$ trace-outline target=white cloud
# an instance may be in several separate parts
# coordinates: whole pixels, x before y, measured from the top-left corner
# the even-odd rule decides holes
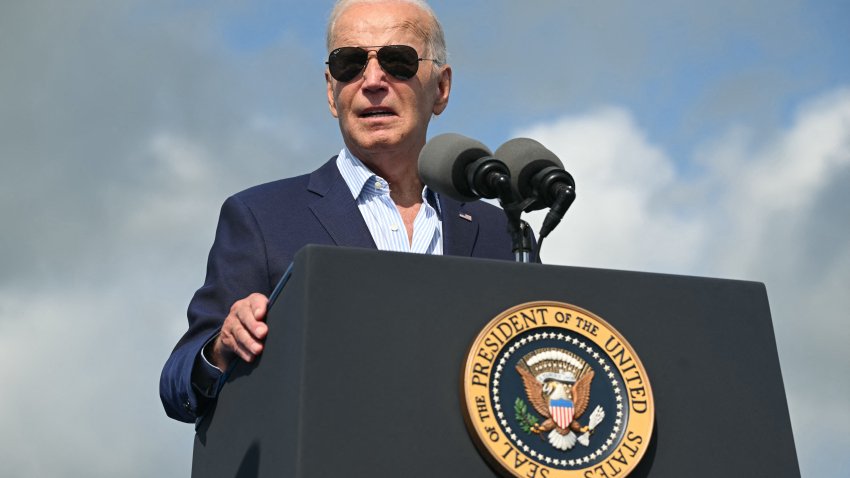
[[[753,144],[749,132],[739,128],[700,151],[697,156],[705,169],[704,188],[718,192],[715,213],[710,219],[714,226],[734,231],[722,244],[729,252],[716,251],[722,260],[717,269],[745,275],[760,271],[771,248],[765,248],[766,242],[773,248],[784,245],[788,250],[770,259],[786,264],[805,252],[806,237],[799,237],[803,224],[810,215],[824,215],[831,211],[812,211],[820,192],[827,188],[836,175],[850,167],[850,89],[836,91],[810,102],[801,109],[791,126],[764,144]]]
[[[626,110],[609,107],[520,131],[517,135],[535,138],[561,157],[567,169],[576,177],[578,199],[560,227],[544,243],[543,258],[549,263],[707,275],[763,281],[767,285],[799,457],[804,475],[825,476],[850,466],[845,454],[828,455],[828,450],[845,450],[850,444],[845,432],[850,423],[845,397],[850,396],[850,351],[850,327],[846,327],[846,314],[850,307],[850,195],[846,187],[850,174],[850,89],[840,89],[814,99],[799,109],[790,127],[757,144],[752,131],[737,127],[699,149],[692,164],[700,166],[697,171],[684,171],[658,146],[653,144]],[[537,212],[532,223],[538,228],[542,215]]]
[[[545,241],[543,252],[546,262],[611,268],[654,269],[672,270],[693,262],[704,234],[703,225],[670,206],[680,193],[674,165],[661,149],[649,143],[628,112],[620,108],[605,107],[581,116],[565,118],[553,124],[536,126],[518,134],[539,140],[560,157],[577,182],[577,199],[562,223]],[[534,220],[539,223],[543,214],[537,213]]]

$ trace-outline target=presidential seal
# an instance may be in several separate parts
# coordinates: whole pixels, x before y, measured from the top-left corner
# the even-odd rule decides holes
[[[464,368],[462,388],[464,415],[470,433],[484,456],[505,476],[550,478],[563,477],[601,478],[627,476],[640,461],[649,445],[654,421],[654,402],[646,372],[635,352],[621,334],[601,318],[588,311],[568,304],[555,302],[532,302],[515,307],[494,318],[479,334],[469,351]]]

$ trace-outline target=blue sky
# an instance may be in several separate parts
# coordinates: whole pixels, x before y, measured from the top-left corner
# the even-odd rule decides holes
[[[17,365],[0,370],[0,461],[12,476],[187,476],[191,458],[192,428],[166,419],[155,395],[160,367],[185,327],[185,306],[201,282],[220,204],[229,195],[251,185],[312,170],[341,149],[338,128],[327,109],[323,76],[325,20],[333,2],[245,1],[34,0],[0,5],[0,220],[0,360]],[[432,121],[431,134],[454,131],[480,140],[494,149],[513,136],[533,136],[558,154],[577,181],[578,199],[559,229],[545,242],[544,259],[550,263],[756,280],[767,284],[798,451],[805,476],[846,476],[850,471],[847,404],[850,330],[844,323],[850,304],[850,106],[850,3],[837,1],[772,0],[696,2],[446,1],[431,2],[446,30],[455,82],[448,110]]]

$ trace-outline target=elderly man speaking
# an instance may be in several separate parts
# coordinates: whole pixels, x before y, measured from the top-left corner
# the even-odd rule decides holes
[[[188,423],[200,417],[216,395],[222,376],[235,360],[250,362],[262,353],[268,328],[265,322],[268,297],[299,249],[308,243],[373,248],[383,250],[512,260],[511,242],[501,210],[482,202],[463,203],[441,196],[423,186],[416,168],[431,116],[441,114],[448,105],[453,71],[447,63],[443,30],[431,8],[421,0],[339,0],[329,19],[327,34],[328,56],[325,77],[329,110],[338,121],[344,145],[339,154],[310,174],[260,185],[231,196],[223,204],[203,286],[194,294],[188,309],[189,328],[170,355],[161,375],[160,395],[168,416]],[[417,284],[398,284],[416,289]]]

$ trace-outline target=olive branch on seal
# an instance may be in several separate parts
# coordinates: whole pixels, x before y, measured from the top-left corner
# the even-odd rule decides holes
[[[515,416],[522,430],[528,433],[532,433],[532,431],[539,423],[538,417],[534,413],[530,412],[526,403],[518,397],[515,402],[514,406]]]

